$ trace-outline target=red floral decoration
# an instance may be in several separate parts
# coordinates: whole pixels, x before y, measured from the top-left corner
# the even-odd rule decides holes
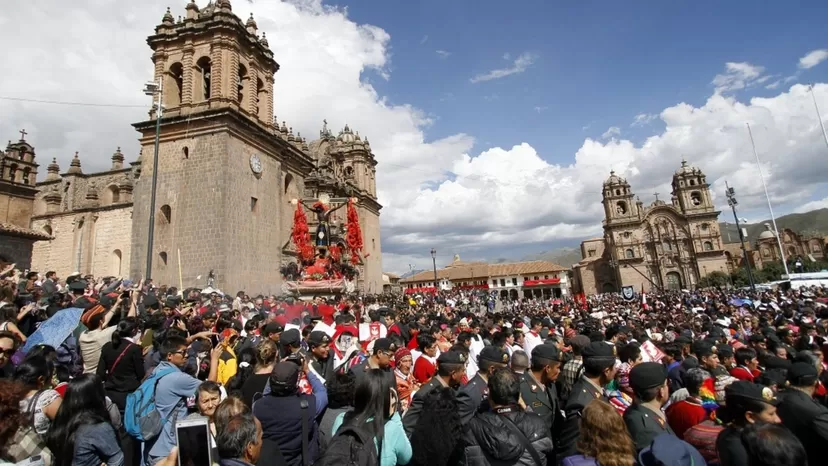
[[[333,262],[338,262],[341,260],[342,252],[341,248],[337,245],[332,245],[329,249],[329,255]]]
[[[306,216],[303,208],[301,204],[298,204],[294,216],[294,223],[292,235],[292,239],[299,256],[302,261],[309,261],[313,260],[314,254],[314,249],[310,242],[310,234]]]
[[[348,203],[347,212],[347,233],[346,242],[351,254],[351,262],[354,266],[360,262],[360,257],[359,253],[363,250],[363,240],[357,211],[354,205],[353,199],[350,199]]]
[[[312,206],[313,211],[314,210],[322,210],[323,212],[328,210],[329,208],[328,206],[320,201],[316,201]]]

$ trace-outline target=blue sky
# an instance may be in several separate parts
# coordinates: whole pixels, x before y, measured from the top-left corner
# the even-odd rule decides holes
[[[453,1],[422,0],[408,1],[361,1],[333,2],[346,7],[353,21],[378,25],[391,34],[391,79],[387,81],[369,74],[369,81],[393,103],[411,102],[438,119],[426,132],[429,138],[438,138],[463,131],[477,137],[476,151],[493,146],[509,147],[519,142],[530,142],[546,160],[568,164],[586,136],[597,138],[612,125],[636,142],[664,127],[659,123],[643,128],[628,127],[638,113],[656,113],[681,101],[700,106],[713,92],[712,77],[721,72],[725,62],[749,62],[764,65],[769,73],[787,76],[796,71],[796,58],[809,50],[828,45],[825,19],[828,15],[828,2],[727,2],[713,1],[671,2],[553,1],[531,0],[508,3],[493,0]],[[507,66],[523,52],[537,54],[536,62],[526,72],[496,80],[471,84],[472,75]],[[804,79],[818,81],[825,79],[828,67],[809,69]],[[747,95],[775,95],[774,91],[760,88]],[[444,50],[452,54],[442,59],[435,51]]]

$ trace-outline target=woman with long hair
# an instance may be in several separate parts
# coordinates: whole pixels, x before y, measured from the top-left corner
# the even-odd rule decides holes
[[[413,452],[411,464],[417,466],[449,466],[457,463],[458,457],[457,445],[462,436],[463,429],[456,403],[454,391],[447,387],[440,387],[429,392],[424,400],[423,407],[411,437],[411,444]]]
[[[251,373],[244,376],[244,381],[241,387],[241,399],[251,408],[256,394],[263,395],[278,357],[278,348],[276,343],[269,339],[264,339],[255,346],[255,366],[249,369]],[[240,370],[249,370],[247,369],[240,366]]]
[[[119,444],[117,431],[111,423],[106,405],[103,384],[95,374],[84,374],[70,381],[63,401],[47,437],[47,445],[55,455],[55,466],[98,466],[104,462],[108,466],[123,466],[124,456]]]
[[[249,377],[254,373],[256,361],[256,347],[248,346],[237,352],[237,371],[235,375],[229,379],[225,387],[229,396],[233,396],[242,397],[242,388]]]
[[[141,329],[139,323],[135,317],[127,317],[119,322],[110,340],[102,346],[101,353],[96,372],[98,376],[104,383],[106,393],[122,413],[125,408],[126,396],[138,388],[145,375],[143,360],[143,353],[140,343],[140,335]]]
[[[412,453],[411,445],[405,434],[400,415],[397,411],[398,395],[383,371],[379,369],[369,369],[356,385],[354,396],[354,409],[338,416],[334,423],[332,433],[335,436],[342,426],[360,426],[368,430],[373,436],[381,466],[407,465],[411,459]]]
[[[28,388],[20,383],[9,380],[0,380],[0,462],[20,463],[34,456],[41,456],[46,466],[50,466],[53,460],[52,455],[41,436],[35,432],[30,421],[30,416],[20,408],[21,402],[28,392]]]
[[[28,415],[35,430],[38,434],[43,435],[47,433],[62,403],[60,394],[52,388],[52,382],[54,371],[54,366],[41,356],[28,357],[16,367],[14,374],[14,380],[18,381],[28,389],[26,396],[20,402],[20,409]]]
[[[581,415],[580,432],[576,447],[580,454],[563,459],[562,466],[584,466],[588,465],[611,466],[634,466],[636,459],[635,447],[622,417],[613,406],[606,402],[596,399],[587,404]]]

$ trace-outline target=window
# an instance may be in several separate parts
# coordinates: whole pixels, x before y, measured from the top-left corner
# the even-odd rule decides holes
[[[701,226],[701,230],[703,231],[707,231],[709,227],[710,226],[706,223],[702,223]]]
[[[183,67],[181,63],[175,62],[169,69],[164,89],[165,98],[164,103],[168,108],[172,108],[180,106],[182,102],[183,88]]]
[[[693,206],[698,206],[702,204],[702,196],[700,192],[696,191],[695,191],[691,193],[691,202]]]
[[[29,184],[30,170],[30,169],[31,168],[27,167],[23,169],[23,173],[22,182],[24,184]]]
[[[293,176],[289,173],[285,176],[284,185],[284,193],[286,194],[291,185],[293,178]]]
[[[622,192],[618,189],[616,189],[615,192],[616,195],[620,195],[621,193]]]
[[[194,92],[197,96],[199,100],[208,100],[211,96],[211,62],[210,58],[205,56],[199,59],[196,64],[201,85],[194,86]]]
[[[821,249],[818,243],[812,243],[811,248],[812,252],[821,252]]]
[[[695,184],[695,180],[692,179],[690,180],[689,181],[690,186],[695,186],[696,182]]]
[[[237,93],[236,98],[240,103],[244,104],[246,99],[245,98],[246,96],[248,76],[247,69],[243,64],[239,64],[238,76],[237,89]]]
[[[544,275],[544,279],[549,279],[549,275]]]
[[[112,265],[111,274],[117,277],[121,275],[122,254],[119,249],[115,249],[112,253]]]
[[[512,284],[513,286],[517,286],[517,278],[512,278]]]
[[[267,102],[267,92],[264,84],[261,79],[257,79],[256,109],[256,113],[260,119],[265,120],[267,119],[266,110],[267,106],[262,104]]]
[[[500,279],[500,286],[506,286],[505,281],[505,279]]]
[[[53,231],[51,226],[47,225],[46,224],[43,228],[44,233],[45,233],[50,236],[54,235],[53,234]]]
[[[672,251],[672,245],[668,242],[670,241],[664,241],[663,244],[663,249],[665,252]]]
[[[764,257],[768,257],[770,256],[770,252],[768,248],[764,247],[766,248],[762,248],[762,256]]]
[[[588,251],[588,257],[594,257],[595,255],[595,250],[591,250],[593,249],[589,250]]]
[[[167,264],[168,257],[166,252],[163,251],[159,253],[159,257],[163,266],[166,266]]]
[[[625,202],[621,201],[618,201],[616,205],[616,213],[620,215],[623,215],[627,213],[627,206]]]
[[[714,249],[713,246],[712,242],[708,241],[705,241],[703,244],[703,250],[706,251],[711,251]]]
[[[251,213],[252,211],[254,214],[257,213],[258,201],[259,200],[255,197],[251,197],[250,204]]]
[[[539,280],[539,277],[538,276],[534,276],[534,280]]]
[[[171,208],[170,206],[165,204],[165,205],[161,206],[160,211],[161,212],[163,221],[167,224],[171,224]]]
[[[187,146],[184,146],[182,150],[183,156],[183,157],[185,160],[189,158],[189,150]]]
[[[625,252],[625,258],[631,259],[629,258],[634,258],[634,253],[632,249],[626,249]]]

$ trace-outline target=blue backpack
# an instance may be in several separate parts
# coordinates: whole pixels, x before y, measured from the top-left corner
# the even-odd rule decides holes
[[[151,376],[144,380],[137,390],[127,395],[124,416],[124,428],[129,435],[138,440],[144,442],[152,440],[160,434],[167,420],[162,417],[156,406],[156,393],[158,382],[165,376],[177,371],[177,368],[160,371],[155,371]],[[176,413],[177,404],[172,413]]]

